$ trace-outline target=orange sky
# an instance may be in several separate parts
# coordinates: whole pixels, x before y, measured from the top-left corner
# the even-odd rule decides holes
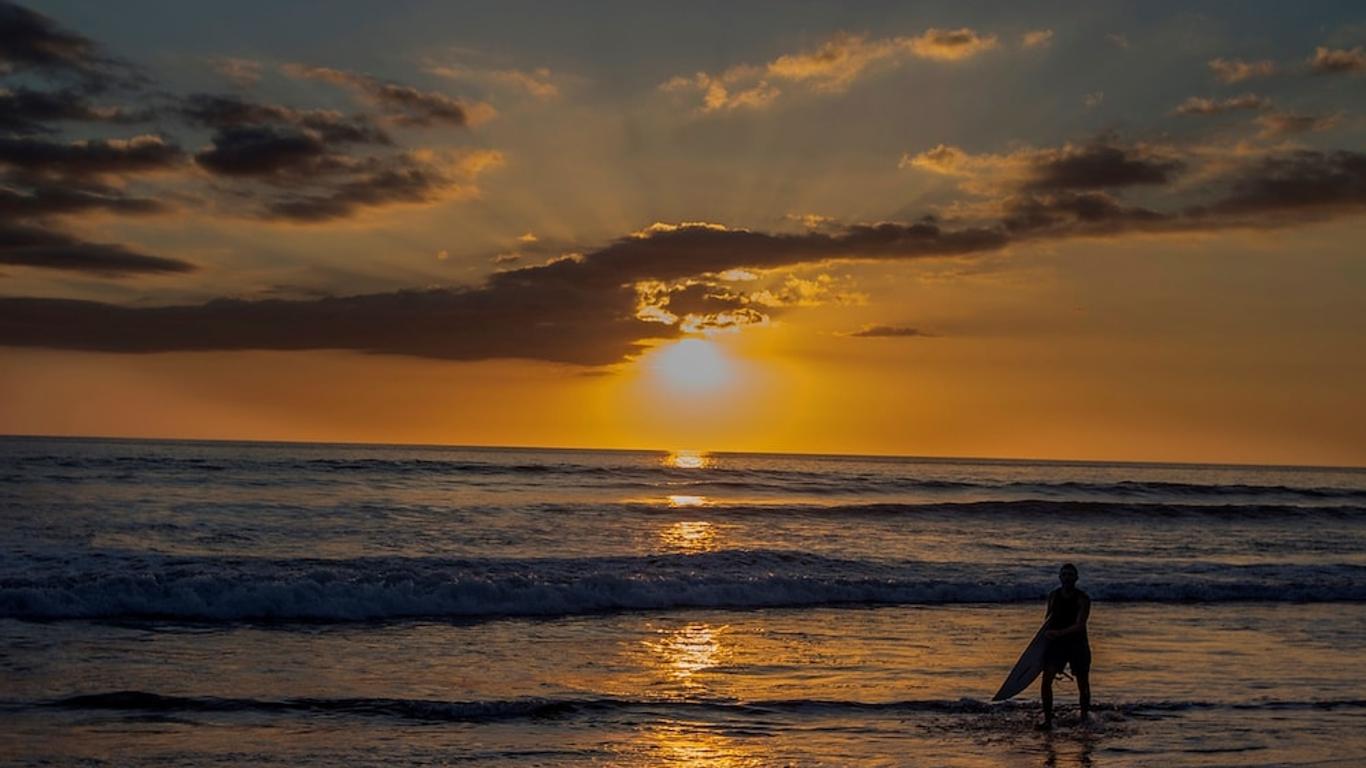
[[[1365,165],[1360,20],[1324,14],[1291,22],[1098,7],[1078,17],[1023,10],[810,6],[774,22],[741,9],[730,29],[716,30],[658,8],[606,18],[564,7],[529,27],[515,15],[413,5],[386,17],[386,46],[362,46],[367,30],[340,10],[326,35],[298,20],[251,26],[269,7],[247,4],[238,28],[216,30],[193,13],[150,18],[58,2],[33,15],[35,48],[7,52],[0,144],[0,433],[1366,465]],[[37,90],[63,98],[63,118],[18,99]]]

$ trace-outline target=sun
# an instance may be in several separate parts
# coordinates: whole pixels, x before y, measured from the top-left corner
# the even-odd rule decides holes
[[[702,394],[716,391],[731,382],[734,376],[733,366],[720,346],[709,340],[698,338],[686,338],[662,348],[651,357],[649,364],[652,374],[660,379],[665,387],[675,392],[689,394]]]

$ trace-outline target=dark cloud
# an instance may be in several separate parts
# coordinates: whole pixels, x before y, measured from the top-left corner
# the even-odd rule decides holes
[[[300,222],[320,222],[353,216],[362,209],[403,203],[414,204],[431,202],[446,196],[478,172],[479,167],[461,167],[458,162],[446,166],[413,153],[355,154],[348,145],[392,145],[391,138],[364,116],[347,116],[327,110],[300,110],[245,101],[236,97],[199,94],[186,99],[179,112],[193,124],[216,128],[210,146],[195,155],[196,164],[213,174],[264,183],[273,189],[262,194],[248,189],[249,194],[260,199],[259,217]]]
[[[1101,234],[1150,227],[1169,222],[1170,216],[1146,208],[1126,205],[1113,196],[1103,192],[1064,192],[1055,194],[1025,194],[1013,196],[1005,201],[1002,223],[1009,231],[1019,234],[1037,234],[1041,231],[1064,231],[1074,234]]]
[[[76,76],[84,87],[95,90],[117,85],[134,85],[140,79],[128,66],[105,55],[93,41],[79,34],[65,29],[48,17],[4,0],[0,0],[0,74],[31,70],[50,76]]]
[[[130,196],[117,190],[98,185],[79,187],[72,185],[47,186],[38,185],[25,190],[0,187],[0,220],[27,219],[97,210],[122,214],[145,214],[163,211],[166,206],[150,198]]]
[[[61,231],[52,219],[96,211],[118,214],[148,214],[164,210],[164,205],[152,199],[133,195],[120,185],[106,182],[106,176],[120,180],[129,175],[172,168],[184,160],[180,149],[157,136],[142,136],[127,140],[99,140],[64,142],[28,137],[0,138],[0,264],[80,272],[101,277],[117,277],[140,273],[169,273],[193,271],[194,266],[186,261],[144,254],[118,244],[94,243]]]
[[[1081,147],[1070,148],[1041,159],[1035,167],[1033,178],[1025,184],[1025,188],[1038,191],[1084,190],[1123,187],[1138,185],[1158,185],[1167,183],[1184,166],[1179,160],[1154,155],[1135,148],[1125,148],[1103,143],[1097,143]]]
[[[0,167],[21,173],[78,177],[146,172],[174,167],[183,161],[184,155],[179,147],[158,135],[143,135],[128,139],[104,139],[61,142],[29,137],[0,138]]]
[[[1281,224],[1285,215],[1296,216],[1298,220],[1315,219],[1334,214],[1366,210],[1366,154],[1350,151],[1329,152],[1303,150],[1266,157],[1253,163],[1235,175],[1225,195],[1210,206],[1193,209],[1192,214],[1205,217],[1224,215],[1275,217]]]
[[[852,227],[838,234],[779,235],[696,226],[662,229],[620,239],[580,258],[493,274],[483,286],[464,289],[413,291],[310,300],[213,301],[206,304],[155,308],[50,299],[0,299],[0,344],[125,352],[266,349],[342,349],[458,360],[524,358],[589,365],[611,364],[638,350],[644,339],[676,337],[683,332],[679,326],[637,319],[640,296],[634,284],[646,280],[667,280],[734,267],[762,268],[835,258],[909,258],[997,249],[1006,243],[1001,233],[984,230],[942,231],[934,225],[884,225]],[[707,288],[689,288],[677,293],[678,308],[707,310],[697,321],[703,329],[755,322],[759,313],[723,296],[707,299]]]
[[[866,338],[881,338],[886,337],[907,338],[912,337],[927,338],[935,335],[913,327],[882,325],[871,325],[846,335],[851,337]]]
[[[65,89],[49,92],[20,87],[12,90],[0,88],[0,131],[18,134],[31,134],[48,133],[54,130],[46,123],[65,121],[124,123],[138,122],[150,118],[150,113],[143,111],[130,112],[118,107],[103,107],[92,104],[82,93],[74,89]]]
[[[1351,49],[1332,49],[1324,47],[1318,47],[1309,62],[1312,71],[1321,74],[1346,73],[1359,73],[1366,72],[1366,49],[1358,46]]]
[[[29,67],[46,68],[60,68],[82,71],[94,69],[104,63],[96,45],[87,38],[63,29],[52,19],[10,2],[0,2],[0,64],[7,69],[17,69]]]
[[[716,279],[731,270],[765,270],[843,259],[908,259],[992,252],[1018,241],[1151,232],[1209,231],[1237,227],[1288,226],[1341,212],[1366,210],[1366,156],[1359,153],[1299,151],[1252,159],[1215,187],[1209,204],[1164,212],[1127,204],[1109,192],[1090,189],[1033,190],[1022,187],[1002,204],[1003,218],[985,225],[949,228],[933,221],[850,226],[795,234],[767,233],[698,224],[675,226],[657,225],[572,258],[492,274],[481,286],[459,289],[397,292],[338,298],[252,301],[218,300],[206,304],[156,308],[44,299],[0,299],[0,344],[128,352],[266,349],[341,349],[457,360],[524,358],[587,365],[617,363],[651,340],[754,324],[768,319],[747,298]],[[1093,167],[1109,169],[1148,160],[1124,150]],[[919,329],[884,326],[858,332],[864,336],[910,336]]]
[[[326,194],[280,198],[267,206],[267,214],[272,217],[297,221],[321,221],[349,217],[361,209],[400,203],[418,204],[437,200],[452,183],[448,178],[431,168],[415,165],[407,167],[396,167],[361,176],[339,185]]]
[[[232,128],[257,128],[265,126],[289,126],[322,142],[332,144],[367,144],[390,145],[393,141],[385,132],[363,115],[348,116],[332,110],[299,110],[283,106],[255,103],[233,96],[209,94],[193,94],[185,99],[179,108],[179,114],[191,124],[220,130]]]
[[[530,358],[592,365],[615,362],[625,352],[636,348],[642,325],[628,314],[607,311],[601,295],[577,296],[568,291],[538,291],[511,289],[499,292],[478,289],[413,291],[313,300],[214,301],[201,305],[152,308],[132,308],[92,302],[48,299],[0,299],[0,344],[119,352],[272,349],[277,350],[342,349],[443,359]]]
[[[135,274],[188,272],[195,269],[194,265],[183,261],[142,254],[119,245],[88,242],[57,231],[22,224],[0,223],[0,263],[21,266],[76,271],[99,276],[115,277]]]
[[[314,67],[292,64],[285,66],[285,72],[295,77],[332,83],[355,91],[377,106],[384,114],[398,124],[412,126],[452,125],[465,127],[470,121],[470,107],[447,95],[430,91],[423,91],[411,86],[382,81],[367,75],[324,67]]]
[[[267,126],[224,127],[214,134],[211,147],[196,154],[194,162],[212,173],[228,176],[269,176],[287,173],[317,173],[331,156],[324,142],[315,137],[291,130],[282,130]]]
[[[422,164],[409,158],[402,158],[386,168],[360,175],[337,185],[323,194],[290,196],[278,199],[268,204],[266,210],[269,217],[299,221],[323,221],[351,216],[361,208],[381,206],[398,203],[423,203],[439,199],[455,182],[445,174],[431,166]]]

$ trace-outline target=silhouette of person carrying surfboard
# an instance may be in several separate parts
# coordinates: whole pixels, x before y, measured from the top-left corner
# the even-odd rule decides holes
[[[1053,722],[1053,681],[1069,667],[1079,689],[1080,718],[1084,722],[1089,719],[1090,701],[1089,674],[1092,657],[1086,631],[1092,602],[1087,594],[1075,587],[1080,575],[1075,565],[1067,563],[1058,570],[1061,587],[1049,593],[1045,620],[995,695],[993,701],[1004,701],[1022,692],[1038,677],[1042,676],[1041,693],[1044,719],[1038,724],[1041,730],[1051,729]]]
[[[1044,636],[1047,642],[1044,651],[1041,690],[1043,719],[1038,726],[1042,729],[1052,728],[1053,719],[1053,680],[1062,674],[1065,667],[1069,667],[1078,687],[1080,718],[1084,722],[1089,718],[1090,698],[1089,674],[1091,662],[1091,652],[1087,635],[1087,626],[1091,605],[1090,597],[1076,586],[1080,574],[1075,565],[1068,563],[1059,568],[1060,587],[1049,593],[1044,628]]]

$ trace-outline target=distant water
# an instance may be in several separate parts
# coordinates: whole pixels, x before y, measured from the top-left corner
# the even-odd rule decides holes
[[[0,718],[11,735],[0,744],[0,761],[127,765],[905,765],[1358,765],[1366,755],[1366,561],[1366,470],[797,456],[0,438]],[[1061,561],[1075,562],[1096,605],[1092,628],[1098,725],[1034,734],[1034,690],[1005,706],[986,703],[1042,617],[1042,603]],[[1074,690],[1061,683],[1060,703],[1074,704]]]

